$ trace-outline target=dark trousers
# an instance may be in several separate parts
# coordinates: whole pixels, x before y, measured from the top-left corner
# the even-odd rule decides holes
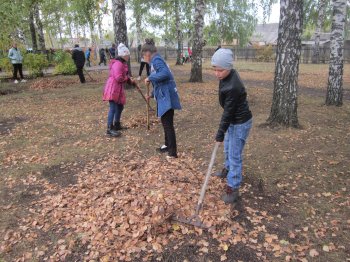
[[[177,151],[176,138],[173,120],[174,118],[174,111],[173,109],[169,109],[161,118],[161,120],[164,130],[165,140],[165,144],[168,148],[168,152],[169,156],[177,156]]]
[[[106,64],[106,57],[104,56],[100,56],[100,60],[99,64],[100,66],[103,62],[105,66]]]
[[[17,78],[17,74],[19,71],[19,74],[22,80],[24,77],[23,78],[22,64],[13,64],[13,79],[15,80],[19,79]]]
[[[83,67],[85,66],[77,66],[77,73],[79,77],[81,83],[85,83],[85,78],[83,72]]]
[[[145,64],[146,66],[147,76],[151,75],[150,74],[150,68],[149,64],[145,62],[141,62],[139,72],[139,76],[143,75],[142,74],[142,70],[143,71]]]
[[[87,57],[86,62],[87,67],[91,67],[91,65],[90,58],[88,58]]]

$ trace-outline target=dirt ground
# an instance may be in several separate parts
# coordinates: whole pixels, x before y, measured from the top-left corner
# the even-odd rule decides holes
[[[29,81],[25,84],[0,83],[0,175],[0,261],[266,261],[350,261],[350,199],[349,195],[350,157],[350,66],[346,64],[344,75],[344,106],[327,108],[324,104],[327,75],[327,65],[300,65],[299,111],[300,129],[270,128],[263,125],[269,114],[273,84],[274,64],[237,61],[236,66],[247,88],[250,107],[254,116],[254,125],[245,149],[244,178],[241,201],[233,208],[223,205],[219,199],[226,183],[215,178],[211,178],[202,216],[205,221],[213,226],[213,230],[203,231],[171,222],[168,214],[180,211],[189,216],[194,209],[209,160],[222,110],[218,104],[217,83],[208,63],[204,63],[204,83],[189,83],[190,65],[172,66],[184,110],[175,113],[175,121],[180,159],[170,162],[166,161],[164,155],[158,155],[155,149],[162,143],[163,133],[160,123],[152,114],[150,131],[146,131],[145,104],[136,89],[127,89],[127,104],[122,116],[122,123],[129,127],[120,138],[112,139],[105,136],[108,107],[101,99],[102,88],[107,76],[107,71],[90,73],[94,79],[83,85],[79,84],[76,76],[58,76]],[[216,161],[215,170],[222,169],[223,154],[221,148]]]

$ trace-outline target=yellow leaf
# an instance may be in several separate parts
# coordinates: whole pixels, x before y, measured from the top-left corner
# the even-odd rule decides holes
[[[227,251],[229,247],[227,246],[229,245],[225,244],[223,246],[223,250],[226,251]]]
[[[104,255],[101,259],[101,262],[109,262],[109,257],[107,254],[105,257]]]
[[[329,246],[325,245],[323,247],[323,251],[328,252],[329,252]]]
[[[173,224],[172,227],[174,231],[178,231],[180,228],[181,227],[177,224]]]

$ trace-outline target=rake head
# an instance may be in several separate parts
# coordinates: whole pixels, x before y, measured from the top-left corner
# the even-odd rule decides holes
[[[203,223],[200,219],[198,215],[194,215],[189,218],[185,218],[180,216],[174,215],[171,218],[171,220],[179,222],[183,224],[192,225],[196,227],[198,227],[204,229],[208,229],[211,227],[209,227]]]

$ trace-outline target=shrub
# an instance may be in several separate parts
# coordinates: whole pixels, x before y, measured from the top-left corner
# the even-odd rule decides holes
[[[57,74],[72,75],[76,73],[76,67],[72,59],[70,54],[66,52],[62,51],[56,51],[54,57],[55,68],[54,73]]]
[[[29,53],[24,55],[23,66],[29,71],[29,75],[34,77],[43,76],[43,69],[47,68],[49,65],[46,55],[42,54],[37,54]]]
[[[0,68],[4,71],[10,75],[11,74],[12,74],[13,67],[11,63],[9,58],[5,57],[4,57],[0,59]]]
[[[274,51],[272,46],[271,45],[267,45],[267,46],[262,47],[258,47],[257,46],[256,51],[257,56],[256,54],[257,61],[262,62],[269,62],[274,60]]]

